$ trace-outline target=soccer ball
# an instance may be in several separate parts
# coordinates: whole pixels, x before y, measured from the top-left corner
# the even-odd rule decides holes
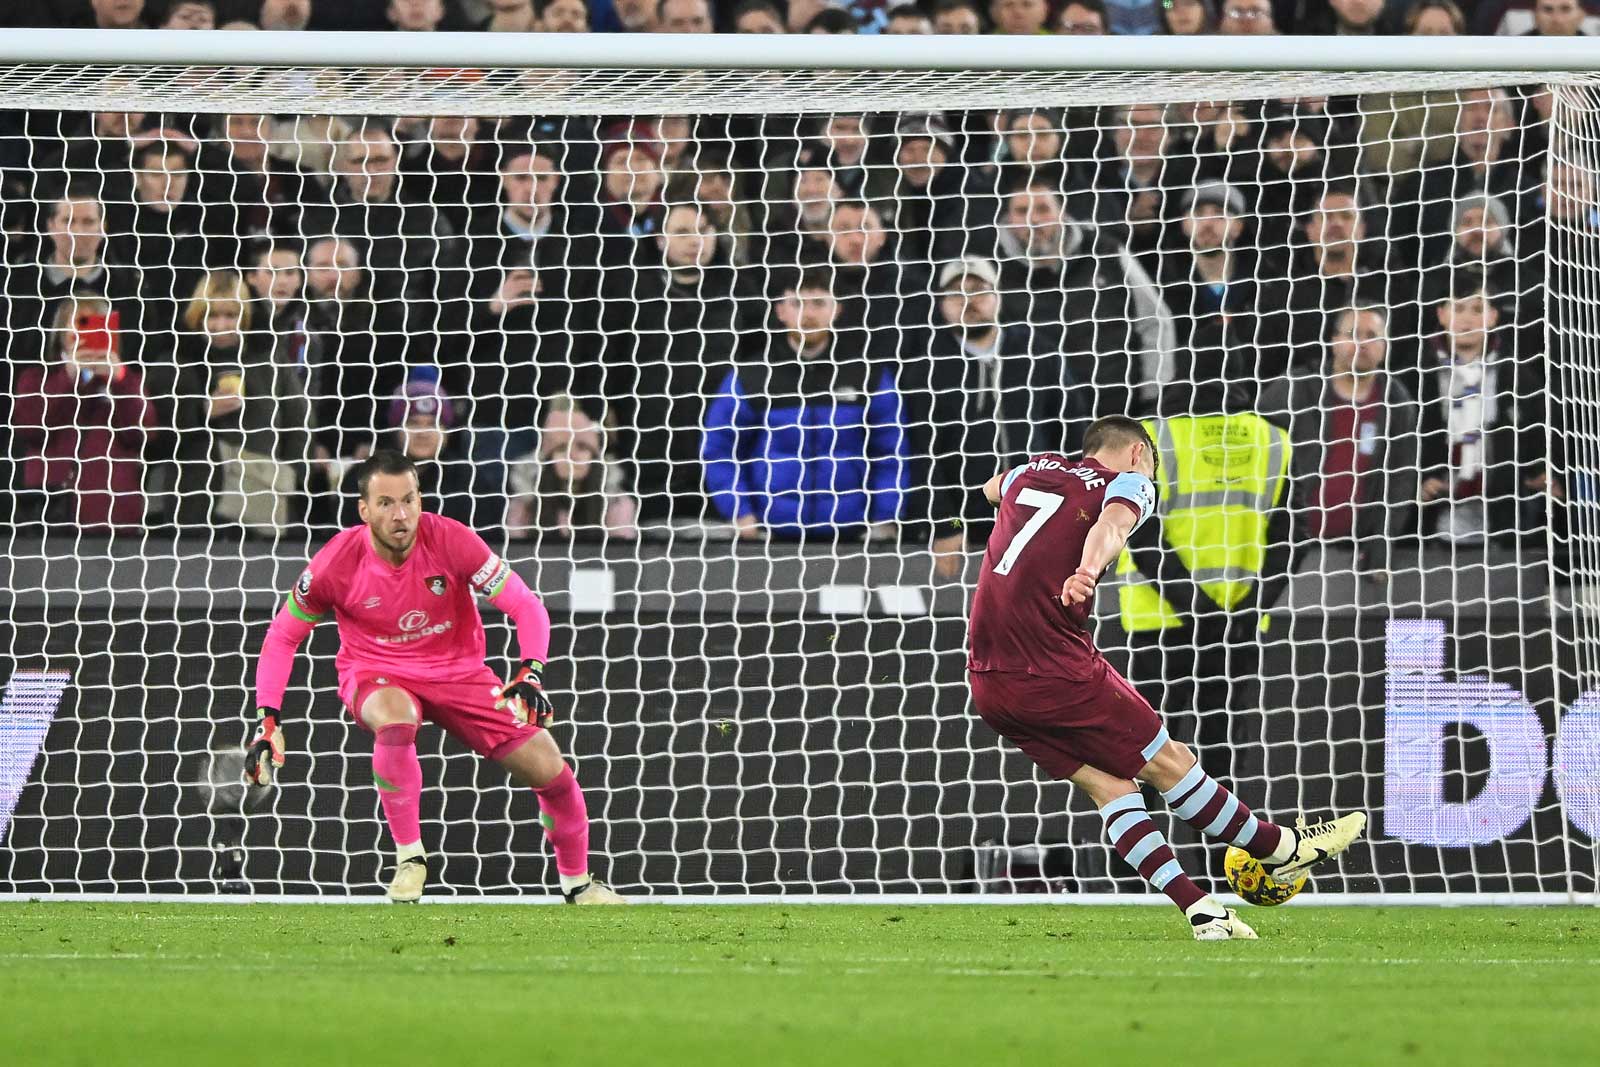
[[[1274,906],[1283,904],[1298,894],[1307,883],[1307,876],[1303,874],[1291,884],[1280,884],[1266,872],[1260,861],[1238,847],[1231,847],[1226,852],[1224,866],[1226,879],[1231,889],[1244,902],[1258,906]]]

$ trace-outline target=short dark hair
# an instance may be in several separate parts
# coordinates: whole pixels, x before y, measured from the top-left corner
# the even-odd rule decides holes
[[[1136,443],[1143,443],[1150,449],[1153,461],[1159,464],[1159,457],[1150,434],[1140,421],[1124,415],[1111,415],[1096,420],[1086,431],[1083,444],[1083,452],[1086,457],[1109,448],[1117,448]]]
[[[418,478],[416,465],[408,456],[396,450],[390,449],[380,449],[375,451],[360,465],[357,481],[358,496],[365,500],[371,478],[376,474],[393,475],[400,475],[410,472],[414,478]]]
[[[924,19],[928,17],[916,3],[903,2],[890,6],[885,17],[889,21],[899,18],[907,18]]]
[[[778,296],[785,297],[791,293],[797,294],[808,291],[815,292],[823,292],[833,295],[835,290],[833,274],[830,269],[816,265],[808,265],[792,273],[783,281],[778,290]]]
[[[1103,23],[1108,22],[1108,14],[1104,0],[1064,0],[1057,11],[1057,15],[1068,6],[1077,6],[1099,15]]]
[[[974,0],[935,0],[932,9],[932,15],[937,15],[946,11],[962,8],[970,9],[979,16],[981,22],[984,8]]]
[[[843,35],[854,34],[859,32],[855,16],[842,8],[832,7],[824,7],[807,24],[803,30],[807,34],[818,32]]]

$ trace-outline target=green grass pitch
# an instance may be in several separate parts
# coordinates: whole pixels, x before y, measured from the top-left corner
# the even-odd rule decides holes
[[[1167,1064],[1531,1064],[1600,1061],[1600,909],[1287,908],[1250,912],[1261,942],[1196,945],[1167,907],[819,906],[636,907],[163,905],[45,902],[0,904],[0,1061],[10,1066],[247,1063],[472,1065],[852,1065]]]

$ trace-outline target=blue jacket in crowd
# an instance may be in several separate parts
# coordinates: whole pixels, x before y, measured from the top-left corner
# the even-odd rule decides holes
[[[788,536],[830,531],[892,520],[898,516],[909,478],[900,399],[888,371],[874,372],[863,359],[835,362],[828,353],[814,359],[799,359],[784,336],[776,336],[760,363],[747,363],[730,372],[707,407],[702,449],[707,489],[718,512],[730,522],[748,514],[775,533]]]

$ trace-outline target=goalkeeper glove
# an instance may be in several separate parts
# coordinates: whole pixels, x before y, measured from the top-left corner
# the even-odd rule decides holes
[[[542,676],[543,664],[528,658],[522,662],[514,674],[495,692],[497,708],[509,708],[518,722],[548,728],[554,719],[554,709],[543,688]]]
[[[277,720],[280,713],[276,708],[263,707],[257,709],[260,716],[253,739],[247,747],[244,774],[247,783],[258,786],[270,786],[273,782],[275,769],[283,768],[285,760],[285,744],[281,728]]]

